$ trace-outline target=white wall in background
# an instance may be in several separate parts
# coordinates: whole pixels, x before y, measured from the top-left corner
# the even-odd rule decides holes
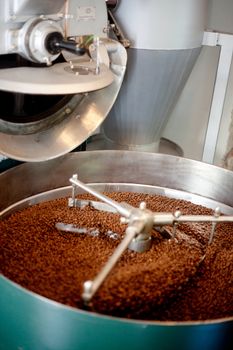
[[[209,29],[213,29],[216,31],[228,33],[232,33],[233,35],[233,0],[208,0],[208,19],[207,28]]]
[[[232,150],[233,150],[233,63],[232,61],[231,68],[230,77],[226,96],[224,106],[221,123],[216,150],[214,163],[221,166],[226,164],[226,154]],[[233,151],[232,153],[232,158],[233,156]]]
[[[214,164],[221,166],[225,166],[232,170],[233,170],[233,61],[232,59],[231,70],[228,85],[227,93],[226,93],[224,106],[218,138],[215,155]],[[208,0],[208,21],[207,28],[213,29],[216,31],[222,32],[229,33],[233,34],[233,0]]]
[[[171,115],[168,123],[163,133],[163,137],[168,138],[182,147],[185,157],[194,159],[201,160],[205,138],[206,129],[208,124],[209,112],[211,102],[219,54],[219,48],[204,47],[180,97]],[[233,108],[233,63],[228,85],[218,138],[214,163],[218,165],[222,165],[225,156],[231,143],[232,133],[230,136],[229,131],[231,120],[231,115]],[[228,33],[233,33],[233,0],[208,0],[208,19],[206,29],[214,31]]]

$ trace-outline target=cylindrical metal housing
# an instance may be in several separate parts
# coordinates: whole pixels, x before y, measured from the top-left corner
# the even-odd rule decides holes
[[[131,43],[131,47],[128,51],[128,60],[127,71],[121,91],[115,104],[103,126],[103,131],[107,148],[152,151],[157,151],[161,135],[170,114],[190,74],[200,52],[205,25],[206,5],[206,0],[151,0],[144,2],[140,0],[122,0],[114,14],[121,28]]]

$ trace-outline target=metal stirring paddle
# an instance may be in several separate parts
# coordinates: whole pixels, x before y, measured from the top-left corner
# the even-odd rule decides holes
[[[146,208],[146,203],[142,202],[138,209],[130,205],[119,203],[81,182],[78,178],[77,174],[74,174],[70,180],[72,184],[72,197],[69,201],[69,206],[77,206],[78,201],[75,197],[76,187],[79,187],[101,200],[101,204],[104,211],[104,203],[109,210],[109,206],[114,208],[114,212],[118,212],[121,216],[121,222],[127,224],[126,233],[123,239],[105,265],[96,277],[91,281],[84,281],[82,298],[87,303],[91,300],[108,275],[120,258],[126,249],[129,248],[135,251],[142,252],[151,248],[151,231],[154,226],[159,227],[166,225],[173,225],[173,237],[175,237],[177,224],[185,222],[212,222],[212,228],[208,244],[211,244],[213,240],[216,226],[217,223],[233,222],[233,216],[225,216],[221,215],[219,207],[215,209],[213,216],[209,215],[183,215],[179,210],[174,213],[155,213]],[[90,203],[98,203],[100,202],[90,201]],[[97,205],[97,209],[101,210]]]

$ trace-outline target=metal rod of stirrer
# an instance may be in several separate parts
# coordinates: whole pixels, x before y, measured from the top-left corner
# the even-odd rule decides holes
[[[88,303],[92,298],[97,291],[120,258],[121,256],[127,248],[134,237],[139,233],[140,233],[144,226],[144,222],[139,221],[138,222],[131,226],[127,227],[125,236],[112,255],[99,273],[94,279],[93,281],[88,281],[84,282],[83,288],[83,292],[82,297],[84,301]]]
[[[113,200],[101,193],[97,191],[85,184],[79,180],[78,181],[78,177],[75,173],[70,180],[71,183],[81,188],[87,192],[93,195],[102,201],[108,204],[117,210],[118,213],[123,216],[127,218],[129,218],[131,214],[131,210],[128,209],[124,207],[117,202]]]

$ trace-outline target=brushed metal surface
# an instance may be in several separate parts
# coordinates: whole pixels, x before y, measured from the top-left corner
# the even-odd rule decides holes
[[[66,108],[61,113],[66,114],[64,118],[61,122],[56,124],[45,130],[37,132],[31,135],[13,135],[0,132],[0,153],[5,156],[22,161],[33,162],[43,161],[57,157],[67,153],[81,144],[98,128],[107,116],[115,101],[121,86],[125,72],[127,59],[126,50],[117,42],[110,40],[106,42],[107,49],[112,63],[111,68],[114,78],[113,83],[107,87],[84,95],[79,104],[79,99],[74,109]]]
[[[229,207],[233,207],[233,172],[228,170],[203,163],[179,157],[153,153],[124,151],[92,151],[68,154],[59,158],[41,163],[27,163],[20,165],[5,172],[0,175],[0,183],[1,187],[0,198],[0,211],[16,202],[28,197],[47,191],[70,185],[69,179],[72,174],[78,173],[81,180],[87,183],[98,183],[103,184],[105,190],[108,190],[108,184],[116,184],[113,190],[119,190],[121,184],[134,185],[139,185],[156,186],[167,195],[170,190],[181,191],[191,198],[196,196],[223,204]]]
[[[114,78],[112,72],[102,63],[100,67],[100,74],[76,75],[71,71],[70,73],[67,69],[71,66],[66,62],[64,63],[59,63],[49,67],[38,68],[30,67],[22,67],[2,69],[0,71],[0,79],[1,89],[5,91],[22,93],[27,94],[41,94],[52,95],[75,94],[98,90],[104,88],[112,83]],[[90,69],[94,69],[95,65],[91,62],[88,61],[84,64]]]

